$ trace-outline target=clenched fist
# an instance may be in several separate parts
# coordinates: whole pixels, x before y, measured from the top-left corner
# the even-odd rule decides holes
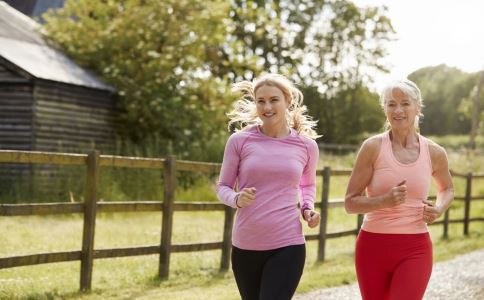
[[[245,188],[240,191],[236,199],[236,206],[239,208],[246,207],[251,205],[255,199],[256,189],[253,187],[249,188]]]
[[[306,222],[307,222],[309,227],[312,228],[316,227],[319,224],[320,220],[320,214],[317,212],[313,210],[307,209],[305,209],[303,213],[303,217]]]
[[[383,196],[383,206],[386,208],[394,207],[403,203],[406,201],[407,193],[406,180],[404,180],[395,186],[387,193]]]

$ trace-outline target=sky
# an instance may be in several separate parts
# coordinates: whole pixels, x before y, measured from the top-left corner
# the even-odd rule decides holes
[[[386,74],[376,77],[375,89],[380,90],[389,79],[404,78],[417,69],[428,66],[443,64],[460,69],[467,72],[475,72],[484,69],[484,1],[480,0],[397,0],[352,0],[357,6],[379,6],[384,5],[388,7],[387,15],[391,20],[396,33],[397,40],[391,43],[388,48],[389,56],[385,59],[390,70],[390,74]]]

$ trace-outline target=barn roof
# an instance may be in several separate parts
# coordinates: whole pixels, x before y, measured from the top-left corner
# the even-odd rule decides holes
[[[82,68],[61,52],[48,44],[43,38],[40,32],[40,25],[32,19],[13,8],[4,2],[0,0],[0,57],[2,57],[36,78],[55,81],[98,89],[114,91],[114,89],[98,80],[92,73]]]

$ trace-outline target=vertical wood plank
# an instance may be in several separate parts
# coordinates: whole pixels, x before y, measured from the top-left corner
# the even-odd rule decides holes
[[[450,209],[451,208],[447,209],[444,215],[443,228],[443,238],[446,239],[448,238],[448,234],[449,220],[449,213]]]
[[[466,174],[466,188],[464,214],[464,235],[468,235],[469,225],[470,207],[472,191],[472,174],[471,172]]]
[[[81,266],[80,288],[82,291],[91,289],[93,266],[94,241],[95,233],[96,210],[97,198],[97,188],[99,180],[99,158],[100,154],[99,151],[94,150],[89,153],[86,161],[87,165],[84,210],[83,238],[82,243]]]
[[[363,223],[364,215],[365,214],[358,214],[357,217],[357,226],[356,235],[358,235],[358,233],[360,230]]]
[[[324,261],[325,257],[325,246],[326,242],[328,211],[329,191],[330,179],[331,171],[329,167],[324,167],[323,171],[322,182],[322,189],[321,212],[321,219],[319,237],[318,242],[318,261]]]
[[[230,264],[230,256],[232,243],[231,242],[232,234],[232,230],[234,215],[234,209],[229,206],[225,206],[225,213],[224,224],[222,252],[221,263],[221,268],[220,266],[221,271],[228,271]]]
[[[175,197],[176,181],[176,161],[175,156],[171,155],[166,158],[164,165],[164,194],[163,205],[162,222],[161,239],[159,265],[159,277],[166,280],[169,276],[170,253],[173,218],[173,205]]]

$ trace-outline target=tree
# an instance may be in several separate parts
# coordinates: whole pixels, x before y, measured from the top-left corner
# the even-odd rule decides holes
[[[424,117],[421,125],[420,125],[422,133],[429,135],[462,134],[467,134],[470,129],[470,125],[469,116],[463,111],[458,109],[462,102],[467,98],[475,83],[475,75],[463,72],[456,68],[452,68],[445,65],[441,65],[433,67],[426,67],[415,71],[409,75],[409,79],[413,81],[420,87],[424,101],[424,106],[423,111]]]
[[[386,9],[382,7],[358,7],[350,1],[344,0],[233,0],[230,14],[234,21],[233,37],[244,43],[240,45],[248,53],[259,58],[257,62],[266,71],[277,72],[288,75],[293,74],[294,78],[302,84],[310,86],[316,85],[321,92],[336,91],[350,85],[357,85],[361,82],[370,82],[374,72],[387,71],[381,60],[386,56],[386,43],[392,39],[393,30],[390,19],[385,16]],[[253,70],[248,68],[247,78],[253,76]],[[238,53],[245,52],[239,49]]]
[[[318,92],[316,87],[309,87],[304,89],[304,93],[307,98],[307,105],[312,114],[318,121],[319,132],[324,135],[320,140],[327,143],[345,143],[358,144],[372,133],[382,130],[385,118],[378,100],[378,95],[372,92],[366,87],[362,85],[358,85],[340,91],[332,97],[325,97],[325,95]]]
[[[469,146],[469,148],[475,150],[476,146],[476,137],[478,133],[483,126],[484,118],[484,71],[482,71],[477,73],[475,77],[475,84],[471,90],[468,97],[463,100],[460,107],[460,111],[464,112],[470,119]]]
[[[163,145],[162,154],[172,151],[185,157],[200,149],[205,149],[211,140],[223,134],[226,121],[224,114],[232,98],[228,95],[228,81],[223,77],[211,77],[211,64],[226,64],[220,57],[211,55],[209,50],[225,43],[229,6],[224,0],[205,1],[201,0],[145,0],[99,1],[80,0],[78,1],[67,1],[63,9],[49,12],[45,17],[46,21],[45,28],[50,38],[68,52],[70,56],[82,65],[95,71],[119,90],[118,105],[120,110],[119,127],[121,135],[139,144],[154,140]]]
[[[393,30],[383,8],[359,8],[348,0],[208,0],[125,0],[115,1],[69,0],[63,9],[51,12],[44,16],[46,23],[44,27],[50,38],[78,62],[98,73],[119,91],[120,135],[138,144],[156,143],[161,144],[159,156],[172,151],[183,157],[211,159],[219,156],[226,133],[226,114],[234,96],[229,93],[230,84],[234,81],[259,75],[263,71],[277,72],[291,77],[308,92],[307,99],[311,110],[320,113],[333,108],[332,115],[341,113],[340,107],[346,107],[345,116],[358,119],[354,126],[365,124],[363,113],[350,113],[352,104],[365,105],[369,103],[366,99],[350,99],[349,96],[368,97],[368,93],[363,92],[365,82],[369,81],[373,72],[386,70],[380,61],[385,55],[385,43],[389,40]],[[340,119],[326,119],[319,123],[322,135],[333,126],[326,122],[339,122]],[[354,133],[348,132],[348,141],[362,132],[359,126]],[[329,105],[322,99],[333,99],[335,104]],[[214,156],[206,157],[214,151]],[[329,134],[335,138],[338,134]]]
[[[383,122],[381,111],[378,104],[378,96],[371,93],[363,86],[370,81],[373,74],[387,71],[381,61],[386,54],[386,43],[392,39],[393,29],[390,21],[385,15],[385,8],[373,7],[357,7],[350,1],[296,0],[287,1],[283,0],[257,1],[237,0],[232,2],[231,14],[235,23],[234,35],[237,40],[244,41],[243,47],[247,53],[260,56],[256,64],[264,69],[289,75],[302,87],[310,114],[318,120],[318,132],[324,135],[322,139],[326,142],[360,142],[361,136],[365,132],[377,131]],[[257,75],[257,71],[246,68],[242,74],[247,78]],[[372,121],[368,122],[367,115]]]

